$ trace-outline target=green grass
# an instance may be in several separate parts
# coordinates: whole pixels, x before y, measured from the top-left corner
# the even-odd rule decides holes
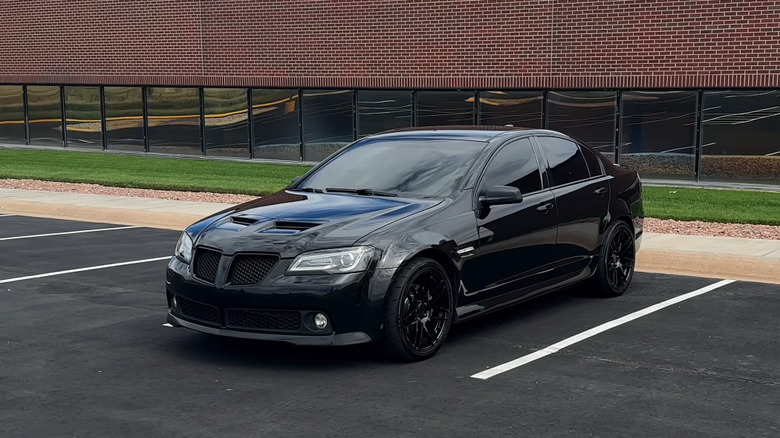
[[[308,166],[218,161],[198,159],[179,159],[82,152],[43,150],[0,149],[0,178],[33,179],[66,182],[95,183],[107,186],[229,193],[260,195],[272,193],[289,184],[294,177],[301,175],[308,170]]]
[[[70,182],[94,183],[109,186],[263,195],[272,193],[288,185],[292,178],[304,174],[308,166],[218,161],[198,159],[180,159],[49,150],[0,149],[0,178],[18,178]],[[644,203],[646,216],[663,219],[696,220],[716,222],[780,225],[780,193],[748,191],[684,188],[654,187],[645,186]]]
[[[644,186],[644,204],[646,216],[661,219],[692,220],[699,220],[709,222],[738,223],[780,225],[780,193],[774,192],[688,188],[653,187]]]

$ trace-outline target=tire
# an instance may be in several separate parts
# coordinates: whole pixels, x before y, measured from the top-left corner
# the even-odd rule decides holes
[[[445,341],[453,320],[454,300],[450,279],[443,267],[434,260],[420,257],[412,260],[402,267],[389,289],[385,317],[385,346],[390,355],[396,359],[409,362],[425,360],[433,356]]]
[[[600,295],[606,297],[614,297],[623,295],[629,286],[633,277],[636,257],[635,250],[635,240],[631,229],[624,221],[616,221],[608,228],[605,241],[600,250],[596,272],[592,279],[592,283],[597,289]]]

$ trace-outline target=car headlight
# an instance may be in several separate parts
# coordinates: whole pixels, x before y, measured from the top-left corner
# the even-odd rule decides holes
[[[180,237],[176,245],[175,252],[174,254],[177,258],[186,263],[190,263],[191,259],[193,242],[189,235],[185,231]]]
[[[374,253],[374,248],[370,247],[362,246],[340,249],[308,252],[298,256],[289,267],[287,272],[313,272],[342,273],[357,272],[365,270],[368,266]]]

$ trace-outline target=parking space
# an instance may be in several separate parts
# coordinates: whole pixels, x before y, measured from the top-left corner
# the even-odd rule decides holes
[[[780,285],[736,282],[621,325],[545,357],[483,381],[474,374],[544,348],[599,325],[717,282],[713,279],[638,273],[627,296],[609,300],[593,298],[584,288],[570,289],[455,327],[445,347],[430,361],[404,365],[389,361],[373,347],[310,348],[215,337],[165,326],[164,260],[146,261],[170,255],[179,233],[142,228],[0,241],[0,436],[161,436],[414,436],[778,436],[780,404],[780,322],[775,315],[780,307]],[[10,216],[0,218],[0,237],[117,227],[110,224],[94,224]],[[10,278],[131,261],[143,261],[130,265],[3,283]]]

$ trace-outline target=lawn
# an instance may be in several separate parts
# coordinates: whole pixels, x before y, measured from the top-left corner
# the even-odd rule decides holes
[[[272,193],[289,184],[294,177],[301,175],[308,170],[308,166],[207,160],[198,158],[189,159],[153,157],[67,151],[0,149],[0,178],[33,179],[66,182],[95,183],[107,186],[229,193],[260,195]]]
[[[0,149],[0,178],[14,178],[93,183],[110,186],[261,195],[272,193],[288,185],[291,180],[307,171],[310,167],[299,165],[288,165],[251,162],[214,161],[197,158],[189,159],[47,150]],[[748,191],[684,188],[652,187],[645,186],[644,203],[646,216],[663,219],[696,220],[720,222],[780,225],[780,193]]]

